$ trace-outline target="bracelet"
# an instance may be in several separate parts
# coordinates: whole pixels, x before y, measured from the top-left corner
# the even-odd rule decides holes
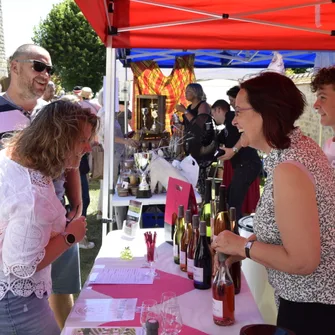
[[[250,252],[251,246],[252,248],[253,244],[256,240],[250,240],[252,241],[247,241],[245,245],[245,253],[247,258],[251,259]]]

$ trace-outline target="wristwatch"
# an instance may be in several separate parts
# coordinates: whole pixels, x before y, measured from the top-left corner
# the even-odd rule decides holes
[[[245,253],[247,258],[251,259],[250,254],[250,250],[253,245],[253,243],[257,240],[250,240],[252,241],[247,241],[245,245]]]
[[[73,234],[65,232],[64,232],[61,234],[64,238],[65,242],[67,245],[72,246],[75,241],[75,236]]]
[[[238,153],[239,149],[238,148],[234,146],[232,149],[235,154]]]

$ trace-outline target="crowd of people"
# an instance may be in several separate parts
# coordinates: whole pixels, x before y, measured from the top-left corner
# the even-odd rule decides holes
[[[11,81],[7,90],[0,98],[0,112],[7,124],[1,125],[0,178],[0,326],[3,334],[25,334],[58,335],[73,305],[73,295],[80,292],[79,242],[84,249],[94,248],[94,244],[87,239],[86,213],[90,202],[87,176],[89,169],[87,154],[95,143],[104,143],[104,121],[103,90],[99,95],[99,102],[92,100],[93,94],[89,87],[76,86],[71,94],[55,97],[55,84],[50,81],[52,62],[48,50],[29,43],[18,48],[12,56],[10,66]],[[335,173],[335,139],[326,140],[323,150],[311,139],[303,134],[294,122],[302,115],[306,104],[305,97],[288,77],[274,72],[264,72],[227,91],[230,102],[220,99],[212,105],[207,104],[201,85],[192,82],[186,89],[186,98],[191,104],[187,107],[179,105],[175,108],[183,114],[184,127],[188,127],[194,119],[203,114],[213,119],[216,124],[226,126],[217,136],[218,145],[224,152],[218,159],[231,163],[232,174],[228,192],[228,205],[236,208],[239,219],[243,214],[242,205],[249,188],[257,179],[263,166],[256,151],[262,151],[267,155],[264,165],[267,176],[262,195],[255,210],[254,234],[247,239],[227,231],[220,234],[212,245],[213,249],[228,255],[227,264],[249,258],[265,266],[268,271],[270,284],[274,287],[278,306],[277,324],[293,331],[298,335],[321,334],[335,334],[335,326],[331,319],[335,308],[335,234]],[[320,69],[313,78],[311,86],[316,95],[314,107],[319,112],[321,125],[335,128],[335,67]],[[114,185],[118,175],[118,168],[125,145],[137,147],[140,143],[124,137],[128,128],[124,115],[126,106],[121,103],[115,122]],[[115,213],[119,216],[118,229],[124,213]]]

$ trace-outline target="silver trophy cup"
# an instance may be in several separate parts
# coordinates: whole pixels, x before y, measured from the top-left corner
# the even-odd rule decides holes
[[[134,153],[135,165],[138,170],[141,174],[141,181],[138,190],[137,194],[137,198],[149,198],[152,196],[149,184],[148,185],[147,179],[148,169],[152,158],[152,154],[148,152],[142,152],[138,153]]]

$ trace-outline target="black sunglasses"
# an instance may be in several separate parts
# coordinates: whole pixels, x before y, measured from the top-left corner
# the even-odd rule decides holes
[[[33,60],[29,59],[30,60],[16,60],[17,62],[26,63],[31,63],[33,64],[32,68],[33,66],[34,71],[42,73],[44,70],[50,75],[54,74],[53,73],[53,67],[42,62],[37,60]]]

